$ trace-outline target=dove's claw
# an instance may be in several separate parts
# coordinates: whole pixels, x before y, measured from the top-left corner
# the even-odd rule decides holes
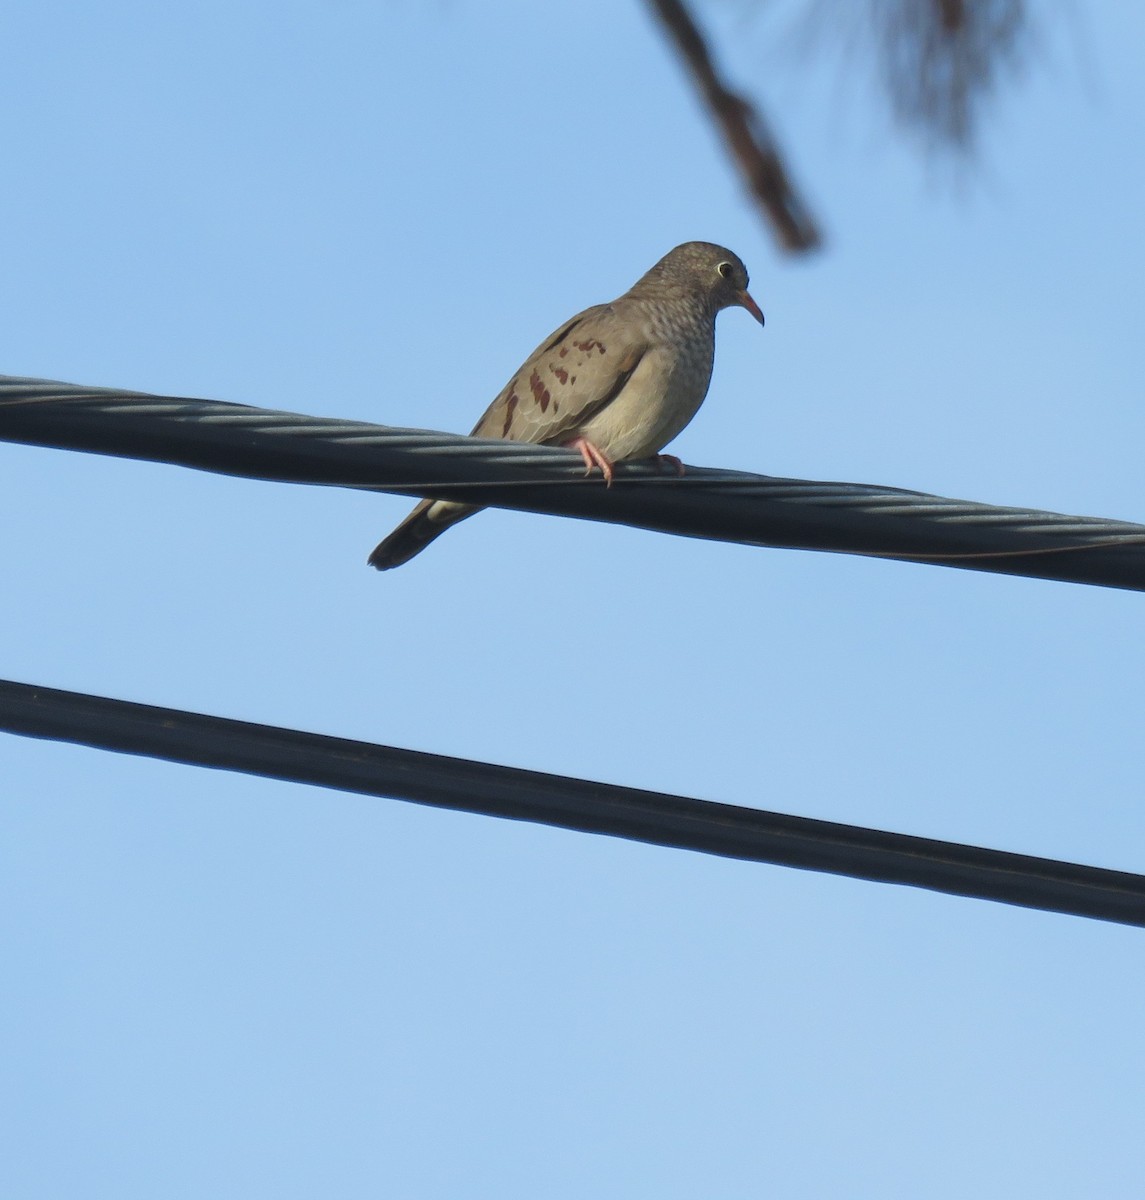
[[[685,475],[685,468],[681,459],[674,455],[662,454],[656,454],[655,459],[661,470],[673,470],[677,476],[682,477]]]
[[[594,467],[599,467],[606,482],[606,486],[611,486],[614,473],[613,464],[603,452],[587,439],[582,436],[566,442],[565,447],[579,451],[586,466],[586,475],[590,475]]]

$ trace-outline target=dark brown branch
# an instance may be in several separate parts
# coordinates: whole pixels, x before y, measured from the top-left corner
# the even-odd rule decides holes
[[[819,231],[807,206],[794,187],[776,141],[762,115],[747,99],[728,88],[720,78],[705,40],[682,0],[646,0],[671,38],[684,61],[744,180],[772,227],[782,247],[790,252],[804,252],[818,247],[821,241]]]

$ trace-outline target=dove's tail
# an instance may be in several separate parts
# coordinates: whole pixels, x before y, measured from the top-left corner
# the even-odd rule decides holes
[[[453,525],[478,511],[478,506],[426,499],[420,502],[403,522],[376,547],[367,562],[379,570],[391,569],[407,562]]]

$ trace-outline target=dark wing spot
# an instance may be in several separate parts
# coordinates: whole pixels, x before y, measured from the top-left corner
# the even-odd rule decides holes
[[[510,431],[516,407],[519,401],[517,394],[513,391],[508,398],[506,405],[506,413],[501,438],[508,438]]]
[[[590,338],[583,341],[574,343],[575,347],[587,353],[591,353],[595,349],[602,355],[606,352],[606,348],[604,344],[595,339]]]
[[[559,351],[559,356],[563,358],[567,356],[568,352],[568,347],[561,347]]]
[[[550,372],[563,384],[567,383],[569,375],[566,369],[559,367],[554,367],[550,365]]]
[[[542,413],[546,411],[551,398],[549,391],[545,388],[535,368],[531,373],[529,382],[531,391],[541,409]]]

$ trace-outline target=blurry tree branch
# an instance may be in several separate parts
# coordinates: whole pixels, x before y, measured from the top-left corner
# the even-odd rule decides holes
[[[1031,40],[1026,0],[806,0],[806,28],[815,43],[824,47],[839,45],[873,59],[896,124],[905,132],[917,134],[928,149],[943,147],[966,152],[973,148],[985,104],[1007,75],[1016,76]],[[684,0],[646,0],[685,64],[708,111],[723,136],[736,167],[785,250],[801,253],[816,248],[821,241],[816,222],[792,181],[780,148],[757,104],[728,87],[720,75],[709,45]]]
[[[770,223],[782,247],[793,252],[805,252],[820,245],[820,234],[806,203],[795,189],[775,139],[758,109],[742,96],[728,88],[720,77],[704,38],[682,0],[648,0],[651,9],[661,22],[684,60],[700,93],[725,140],[742,177]]]
[[[904,127],[919,130],[928,144],[967,148],[973,145],[982,107],[1005,71],[1015,74],[1030,38],[1025,0],[868,0],[882,76],[896,120]]]

